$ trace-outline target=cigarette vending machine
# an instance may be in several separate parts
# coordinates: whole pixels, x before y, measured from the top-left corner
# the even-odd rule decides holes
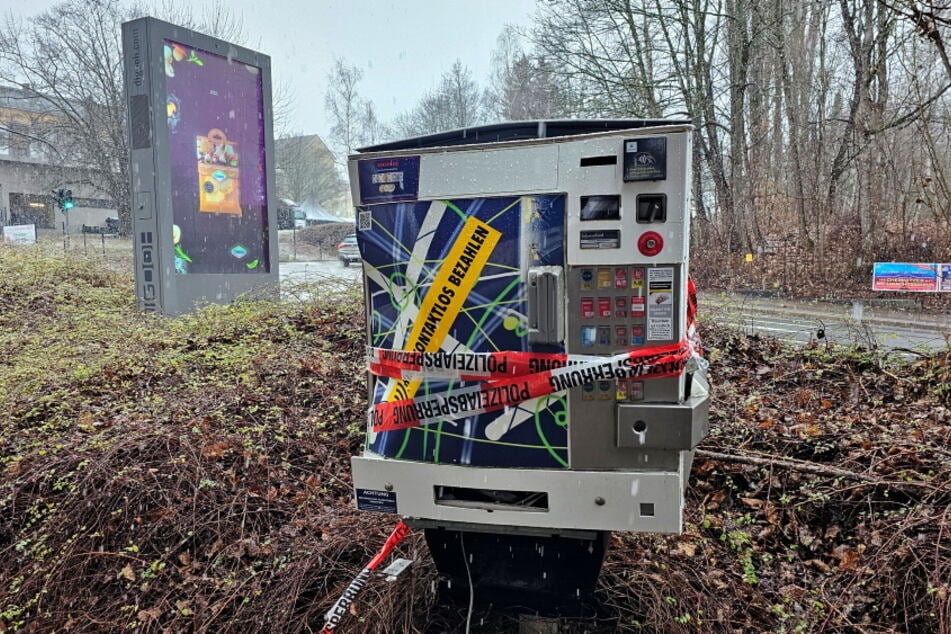
[[[609,531],[680,533],[685,490],[695,446],[707,432],[708,391],[692,326],[691,294],[688,290],[689,202],[692,127],[686,121],[550,121],[492,125],[369,147],[350,157],[349,164],[365,287],[370,408],[365,449],[351,460],[356,503],[360,510],[398,514],[425,531],[431,553],[444,578],[504,591],[527,590],[543,594],[577,595],[595,585]]]

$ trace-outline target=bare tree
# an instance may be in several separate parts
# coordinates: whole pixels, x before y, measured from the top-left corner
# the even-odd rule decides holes
[[[478,125],[485,121],[486,114],[482,92],[472,76],[471,72],[460,60],[456,60],[450,70],[443,74],[438,88],[424,96],[413,109],[397,116],[394,123],[395,132],[401,136],[416,136]]]
[[[363,140],[362,119],[365,115],[366,104],[359,95],[358,86],[363,77],[363,71],[354,65],[350,65],[341,59],[336,59],[333,67],[328,75],[328,91],[325,97],[325,109],[331,120],[330,140],[334,145],[338,154],[338,161],[345,162],[346,158]]]
[[[939,55],[943,66],[949,79],[951,79],[951,60],[947,48],[947,42],[951,28],[951,7],[946,0],[879,0],[881,5],[909,22],[914,26],[916,33],[931,43]]]
[[[507,26],[497,39],[497,46],[492,56],[493,73],[490,86],[486,91],[485,97],[488,113],[494,114],[498,119],[512,121],[564,117],[570,114],[571,102],[570,92],[554,71],[551,64],[543,57],[531,56],[524,51],[513,27]]]
[[[391,132],[388,126],[378,118],[374,104],[367,100],[363,105],[363,110],[361,118],[362,132],[362,143],[369,145],[373,145],[384,141],[391,137]]]
[[[942,175],[950,172],[947,124],[949,81],[913,82],[926,68],[943,68],[951,80],[951,65],[944,45],[951,26],[951,5],[933,0],[565,0],[551,0],[541,5],[531,32],[532,58],[550,60],[553,72],[570,87],[576,114],[593,116],[674,117],[688,114],[696,125],[693,194],[701,231],[722,253],[766,248],[768,240],[797,238],[798,245],[814,253],[815,272],[823,271],[823,254],[830,235],[854,225],[859,269],[895,230],[895,218],[914,218],[913,205],[927,205],[940,215],[946,190]],[[500,67],[511,74],[518,56],[517,40],[500,39]],[[932,62],[908,53],[915,30],[935,50]],[[928,115],[928,125],[915,125]],[[902,68],[905,59],[915,68]]]
[[[339,175],[333,154],[317,135],[296,134],[277,139],[275,143],[276,165],[276,182],[278,194],[281,198],[289,198],[299,203],[310,201],[324,205],[345,191],[345,186]]]

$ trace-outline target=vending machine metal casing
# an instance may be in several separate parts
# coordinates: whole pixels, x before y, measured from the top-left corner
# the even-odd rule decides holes
[[[686,121],[550,121],[486,126],[366,148],[350,157],[349,167],[363,271],[370,349],[471,354],[472,370],[499,379],[498,368],[480,366],[479,354],[506,351],[526,352],[541,373],[552,368],[546,360],[566,355],[573,362],[686,343],[696,353],[688,335],[688,275],[692,126]],[[660,378],[571,376],[571,387],[497,410],[469,416],[463,411],[430,423],[376,434],[371,414],[365,451],[351,460],[356,501],[361,510],[396,513],[429,526],[484,526],[488,530],[681,532],[685,488],[695,446],[707,433],[708,385],[689,363]],[[433,376],[409,380],[370,375],[370,410],[388,402],[451,395],[473,383]]]

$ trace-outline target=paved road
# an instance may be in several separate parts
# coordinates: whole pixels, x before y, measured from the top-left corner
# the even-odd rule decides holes
[[[280,279],[282,283],[308,283],[330,281],[358,281],[360,277],[361,267],[357,265],[345,267],[337,260],[325,260],[321,261],[297,262],[279,262]]]
[[[361,267],[352,265],[346,268],[337,260],[326,260],[322,261],[296,262],[281,262],[279,266],[282,296],[288,301],[310,301],[315,295],[332,296],[362,290]]]
[[[751,299],[734,296],[702,295],[700,301],[701,311],[708,310],[711,317],[733,325],[744,332],[768,335],[790,343],[803,343],[816,340],[821,330],[827,340],[834,343],[872,345],[887,348],[928,351],[945,349],[951,336],[951,315],[930,315],[919,312],[889,310],[861,303],[841,304],[810,302],[797,302],[781,299]]]

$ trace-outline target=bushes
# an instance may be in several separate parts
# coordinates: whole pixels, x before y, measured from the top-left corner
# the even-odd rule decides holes
[[[115,631],[278,632],[319,630],[323,614],[383,541],[395,518],[353,510],[348,461],[361,445],[366,416],[362,306],[352,299],[291,303],[241,302],[169,320],[135,311],[130,279],[100,271],[91,263],[0,247],[0,307],[0,561],[0,631]],[[616,534],[600,580],[598,616],[585,618],[571,632],[655,631],[660,632],[937,632],[951,628],[951,548],[947,543],[951,480],[948,352],[902,364],[868,352],[820,346],[796,350],[700,322],[713,368],[712,432],[696,453],[682,536]],[[418,561],[398,583],[371,582],[345,623],[347,633],[458,631],[464,618],[456,609],[433,610],[436,574],[418,530],[399,549]],[[478,613],[486,631],[517,631],[513,617]]]
[[[355,232],[355,225],[352,223],[325,223],[304,228],[298,231],[298,239],[307,244],[320,248],[324,253],[335,254],[337,245],[341,242],[344,237]]]

